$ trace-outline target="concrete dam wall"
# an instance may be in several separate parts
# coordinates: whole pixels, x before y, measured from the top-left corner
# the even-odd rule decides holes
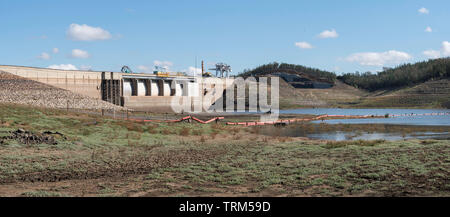
[[[161,77],[151,74],[136,74],[113,72],[70,70],[61,70],[42,68],[0,65],[0,71],[6,72],[32,80],[50,85],[84,95],[95,99],[99,99],[121,106],[131,109],[143,111],[168,112],[172,111],[171,103],[175,100],[190,100],[192,105],[197,105],[201,102],[199,96],[205,94],[205,90],[213,85],[204,82],[200,79],[194,77],[184,76],[175,76]],[[224,85],[224,89],[228,88]],[[211,105],[215,102],[210,102]]]

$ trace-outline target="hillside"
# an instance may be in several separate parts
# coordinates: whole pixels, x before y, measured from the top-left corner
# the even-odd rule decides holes
[[[412,107],[423,108],[450,108],[450,78],[445,79],[431,80],[420,84],[414,85],[411,87],[400,88],[396,90],[385,90],[375,91],[366,97],[362,98],[359,102],[355,102],[353,106],[360,107],[397,107],[408,108]]]
[[[351,104],[356,101],[358,101],[367,94],[366,92],[350,86],[343,83],[337,80],[334,86],[330,88],[325,89],[307,88],[295,88],[286,82],[282,79],[280,79],[280,87],[279,91],[280,97],[280,109],[300,108],[305,107],[340,107],[345,106]]]
[[[337,80],[334,87],[327,89],[299,88],[294,88],[282,79],[280,79],[280,109],[286,109],[312,107],[331,107],[354,108],[450,108],[450,79],[431,80],[411,87],[399,88],[396,90],[382,90],[370,92],[355,88]]]
[[[337,76],[333,73],[298,65],[282,63],[273,63],[260,66],[252,70],[247,70],[239,76],[280,76],[280,109],[308,107],[366,107],[370,108],[377,107],[393,107],[405,108],[409,107],[424,108],[450,108],[450,58],[442,58],[410,64],[406,64],[395,68],[388,68],[381,72],[374,74],[369,72],[363,73],[348,73],[341,76]],[[303,79],[314,84],[310,87],[303,85],[298,85],[299,82],[289,81],[286,75],[298,76]],[[315,84],[325,81],[333,86],[330,88],[317,88]]]
[[[369,91],[369,95],[354,103],[354,106],[361,107],[398,107],[407,108],[411,107],[424,108],[450,108],[450,58],[440,58],[411,64],[407,64],[394,68],[385,70],[376,74],[369,73],[369,72],[361,74],[357,73],[349,73],[338,77],[338,79],[349,85]]]

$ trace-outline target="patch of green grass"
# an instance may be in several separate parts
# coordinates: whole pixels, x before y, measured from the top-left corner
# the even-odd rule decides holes
[[[185,189],[193,189],[193,187],[189,185],[183,185],[182,188]]]
[[[57,192],[41,191],[32,191],[30,192],[26,192],[22,193],[22,196],[27,197],[68,197],[65,195]]]
[[[324,147],[328,149],[339,148],[349,146],[373,146],[387,142],[384,140],[358,140],[352,141],[354,140],[347,141],[347,140],[345,141],[331,141],[326,143]]]
[[[273,185],[281,185],[285,189],[306,189],[312,186],[330,186],[326,189],[314,191],[319,194],[330,195],[357,194],[372,191],[378,195],[396,195],[389,186],[403,187],[397,183],[399,179],[406,183],[413,184],[417,177],[433,177],[434,181],[430,185],[441,185],[444,175],[432,171],[440,170],[439,164],[432,164],[427,162],[441,162],[448,157],[449,141],[438,141],[428,146],[421,145],[419,141],[399,142],[372,141],[367,143],[357,141],[353,142],[339,143],[331,147],[327,144],[319,145],[301,145],[294,143],[273,144],[261,146],[254,144],[243,144],[229,143],[226,148],[228,152],[220,157],[207,162],[198,163],[171,168],[166,171],[173,175],[176,179],[181,178],[200,186],[211,183],[219,183],[224,186],[245,185],[252,182],[252,189],[259,192]]]
[[[115,192],[115,190],[108,186],[100,183],[98,185],[99,189],[99,193],[102,194],[110,194]]]

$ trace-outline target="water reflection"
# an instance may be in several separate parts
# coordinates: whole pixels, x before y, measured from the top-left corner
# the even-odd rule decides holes
[[[332,140],[338,141],[345,140],[376,140],[381,139],[388,140],[419,139],[450,139],[450,135],[449,131],[450,127],[446,126],[424,126],[402,125],[380,124],[337,124],[333,125],[327,124],[321,124],[305,123],[303,124],[296,124],[285,127],[280,127],[268,126],[260,127],[257,131],[262,134],[272,136],[295,137],[305,137],[313,139]]]
[[[409,134],[393,133],[363,133],[361,134],[349,132],[336,132],[334,133],[308,134],[307,136],[308,138],[326,140],[342,141],[345,140],[379,140],[381,139],[393,141],[398,140],[411,139],[415,138],[416,139],[450,139],[450,133],[440,133],[426,132]]]

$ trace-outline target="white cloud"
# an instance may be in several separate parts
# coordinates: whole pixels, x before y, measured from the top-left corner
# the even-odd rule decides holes
[[[443,40],[441,49],[443,54],[443,55],[447,56],[450,55],[450,42],[446,41],[444,41]]]
[[[139,68],[137,69],[144,73],[153,73],[153,72],[152,68],[147,66],[141,65],[140,65],[136,68]]]
[[[350,62],[357,62],[361,65],[368,66],[383,66],[387,64],[397,64],[410,59],[413,57],[411,55],[407,53],[394,50],[389,50],[391,51],[381,52],[373,52],[355,53],[347,57],[346,60]]]
[[[54,48],[52,49],[53,53],[57,54],[55,53],[59,53],[59,49],[58,48]]]
[[[432,29],[429,25],[427,28],[426,26],[425,32],[432,32]]]
[[[318,35],[318,37],[323,38],[337,38],[339,36],[335,29],[331,29],[333,30],[325,30]]]
[[[90,57],[89,53],[86,51],[78,49],[73,49],[71,53],[71,57],[74,58],[84,58],[82,59],[88,58]]]
[[[429,14],[429,10],[423,7],[419,9],[418,12],[422,14]]]
[[[173,66],[173,63],[169,61],[163,61],[155,60],[153,63],[153,68],[152,66],[144,65],[138,65],[137,68],[140,72],[147,73],[153,73],[154,66],[157,66],[165,68],[168,71],[170,71],[170,67]]]
[[[71,64],[61,64],[59,65],[51,65],[46,68],[48,68],[52,69],[67,70],[78,70],[77,67]]]
[[[314,47],[310,44],[306,42],[296,42],[295,45],[296,46],[302,49],[310,49]]]
[[[157,66],[166,68],[168,71],[172,65],[173,67],[173,63],[169,61],[163,61],[155,60],[154,62],[154,66]]]
[[[92,66],[86,65],[81,65],[80,68],[80,70],[88,71],[92,71]]]
[[[157,66],[164,65],[171,66],[174,64],[172,62],[168,61],[163,61],[155,60],[154,63],[154,65],[159,65]]]
[[[441,54],[440,51],[436,50],[427,50],[422,53],[429,58],[434,59],[439,58]]]
[[[49,54],[45,52],[44,52],[37,57],[40,59],[45,60],[49,60],[51,58]]]
[[[201,68],[197,68],[190,66],[186,72],[187,75],[192,76],[196,75],[197,76],[201,76],[202,69]]]
[[[99,27],[92,27],[85,24],[81,25],[77,24],[71,24],[68,31],[67,30],[67,35],[69,39],[77,41],[89,41],[102,40],[106,40],[111,38],[111,34],[107,31]]]
[[[434,58],[432,59],[448,56],[450,56],[450,42],[446,41],[443,41],[441,45],[441,47],[440,51],[438,50],[427,50],[422,53],[429,58]]]

